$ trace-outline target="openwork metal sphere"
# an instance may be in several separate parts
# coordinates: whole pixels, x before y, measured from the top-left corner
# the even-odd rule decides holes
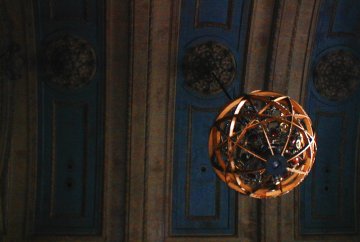
[[[221,111],[211,129],[209,140],[209,155],[216,174],[233,189],[243,194],[256,198],[276,197],[287,193],[300,184],[310,171],[314,163],[316,151],[315,135],[311,126],[311,120],[300,105],[289,97],[274,92],[262,91],[255,91],[231,102]]]

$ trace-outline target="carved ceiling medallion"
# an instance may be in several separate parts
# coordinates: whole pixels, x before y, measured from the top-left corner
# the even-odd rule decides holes
[[[77,37],[65,35],[52,41],[45,47],[45,65],[46,81],[66,89],[76,89],[84,86],[88,84],[95,74],[96,70],[96,57],[95,52],[91,45],[86,41]]]
[[[189,49],[185,55],[183,62],[183,68],[186,88],[187,87],[202,94],[212,94],[217,93],[222,90],[219,81],[224,85],[222,86],[227,86],[234,80],[236,72],[236,65],[234,56],[228,48],[223,45],[212,41],[200,44]]]
[[[315,70],[314,84],[317,91],[320,95],[332,101],[339,101],[344,100],[356,91],[359,86],[360,78],[360,63],[359,59],[354,56],[350,51],[342,50],[336,50],[331,52],[330,52],[322,57],[317,64]]]

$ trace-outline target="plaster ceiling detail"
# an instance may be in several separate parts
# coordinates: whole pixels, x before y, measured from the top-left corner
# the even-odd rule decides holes
[[[226,87],[232,83],[236,74],[236,65],[234,56],[229,48],[215,41],[211,41],[199,44],[187,50],[183,62],[183,68],[186,87],[199,93],[207,95],[217,93],[221,91],[221,87],[216,78]]]
[[[44,59],[46,80],[50,83],[66,89],[77,89],[87,85],[94,76],[96,71],[96,55],[94,49],[86,40],[70,35],[64,35],[59,38],[52,40],[45,48],[44,55]]]
[[[358,58],[351,52],[347,50],[340,49],[334,50],[322,56],[316,65],[315,69],[314,84],[316,91],[322,96],[332,101],[341,101],[346,99],[357,90],[359,86],[360,72],[360,62]]]

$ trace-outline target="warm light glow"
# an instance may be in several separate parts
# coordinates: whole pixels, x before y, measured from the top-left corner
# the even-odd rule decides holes
[[[289,97],[274,92],[262,91],[255,91],[233,101],[221,110],[211,130],[209,140],[209,155],[216,174],[233,189],[242,194],[257,198],[275,197],[287,193],[300,184],[310,171],[314,163],[316,151],[315,135],[312,129],[310,119],[302,107]]]

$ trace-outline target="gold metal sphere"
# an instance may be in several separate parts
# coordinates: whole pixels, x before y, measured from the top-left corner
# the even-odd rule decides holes
[[[315,161],[316,149],[315,135],[312,128],[310,119],[300,104],[289,97],[274,92],[264,91],[255,91],[231,102],[222,109],[210,131],[209,142],[209,154],[214,170],[219,178],[226,182],[228,186],[242,194],[257,198],[276,197],[287,193],[300,184],[310,171]]]

